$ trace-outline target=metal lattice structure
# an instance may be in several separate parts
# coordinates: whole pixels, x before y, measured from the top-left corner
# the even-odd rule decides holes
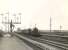
[[[8,33],[9,31],[10,29],[10,32],[12,32],[14,27],[14,24],[21,24],[21,13],[17,14],[20,16],[16,16],[16,14],[14,14],[10,19],[9,11],[7,14],[6,12],[7,16],[5,16],[5,14],[0,14],[2,17],[2,24],[7,24],[8,26]]]

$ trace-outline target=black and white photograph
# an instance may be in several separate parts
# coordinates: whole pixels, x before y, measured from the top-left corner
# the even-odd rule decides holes
[[[68,50],[68,0],[0,0],[0,50]]]

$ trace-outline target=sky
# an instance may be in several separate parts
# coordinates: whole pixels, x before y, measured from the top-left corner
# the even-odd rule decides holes
[[[43,30],[49,30],[50,26],[49,28],[50,24],[50,21],[49,20],[51,16],[52,21],[51,25],[52,23],[52,30],[56,29],[54,30],[60,29],[60,24],[62,26],[62,30],[68,30],[68,22],[67,24],[68,18],[68,0],[0,0],[0,14],[4,13],[2,14],[4,14],[4,17],[8,11],[9,13],[9,17],[12,18],[13,16],[13,14],[19,15],[17,14],[19,13],[23,14],[21,16],[21,24],[15,24],[15,29],[19,28],[24,29],[31,28],[35,27],[35,23],[36,25],[36,26],[38,29]],[[7,29],[4,29],[8,26],[5,27],[5,24],[2,24],[2,22],[0,22],[0,29],[5,30]],[[0,21],[2,20],[2,16],[0,15]]]

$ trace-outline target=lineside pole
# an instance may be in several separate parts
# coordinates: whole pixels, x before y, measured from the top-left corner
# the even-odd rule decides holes
[[[52,30],[52,20],[50,15],[50,33]]]
[[[61,33],[62,26],[60,24],[60,31]]]

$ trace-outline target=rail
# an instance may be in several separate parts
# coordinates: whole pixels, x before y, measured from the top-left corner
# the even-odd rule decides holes
[[[16,36],[20,38],[24,39],[29,42],[38,47],[44,50],[63,50],[57,47],[46,44],[38,42],[34,40],[32,40],[23,36],[16,33],[15,34]]]

